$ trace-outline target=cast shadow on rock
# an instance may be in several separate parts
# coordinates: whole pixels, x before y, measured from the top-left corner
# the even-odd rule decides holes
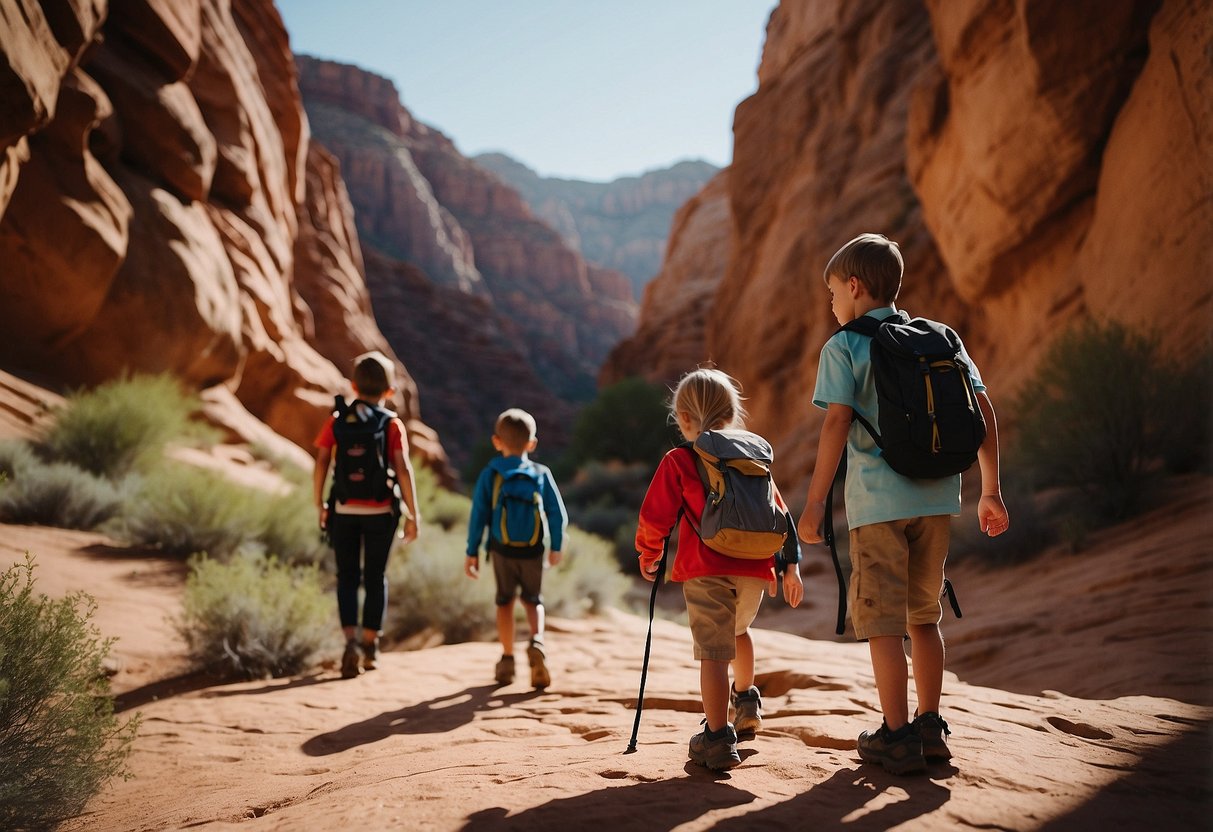
[[[670,829],[694,820],[713,810],[730,808],[755,801],[753,793],[708,778],[692,777],[636,783],[624,786],[607,786],[587,793],[556,799],[513,815],[504,807],[491,807],[470,815],[460,832],[497,832],[501,830],[534,830],[579,828],[592,829],[628,829],[633,828]],[[599,773],[605,780],[616,780],[622,772],[604,771]]]
[[[377,742],[395,734],[418,734],[447,732],[471,722],[478,711],[499,708],[539,696],[542,691],[532,690],[521,693],[503,694],[496,683],[472,688],[378,715],[308,739],[300,748],[308,756],[322,756],[341,752],[357,746]]]

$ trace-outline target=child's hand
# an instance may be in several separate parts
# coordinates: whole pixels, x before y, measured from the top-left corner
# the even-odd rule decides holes
[[[327,524],[329,516],[329,510],[325,504],[322,503],[317,506],[318,510],[318,514],[319,528],[323,531],[327,529]]]
[[[465,559],[465,575],[470,578],[474,579],[478,579],[479,571],[479,559],[475,556],[467,556]]]
[[[782,577],[784,598],[790,607],[795,608],[802,602],[804,593],[802,580],[799,571],[798,564],[790,564]]]
[[[643,578],[649,582],[654,582],[657,578],[660,567],[660,560],[657,560],[648,566],[642,561],[640,561],[640,571]]]
[[[1009,514],[999,493],[987,495],[982,495],[979,502],[978,511],[979,526],[981,531],[991,537],[997,536],[1005,532],[1009,527]]]
[[[402,527],[398,533],[398,537],[406,544],[413,542],[418,536],[418,525],[415,519],[410,517],[405,519]]]
[[[797,532],[800,539],[808,544],[815,544],[824,541],[823,529],[825,516],[825,502],[807,502],[797,525]]]
[[[562,561],[562,553],[559,551],[551,551],[549,554],[548,561],[549,565],[554,567]]]

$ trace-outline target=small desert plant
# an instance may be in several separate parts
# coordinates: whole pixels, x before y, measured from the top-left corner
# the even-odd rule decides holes
[[[111,533],[128,543],[158,547],[167,553],[187,555],[204,552],[221,559],[228,557],[242,546],[255,540],[258,532],[257,504],[261,495],[235,484],[216,473],[183,465],[171,465],[155,470],[142,480],[126,511],[110,527]]]
[[[442,487],[438,481],[438,475],[430,468],[414,461],[417,506],[424,521],[449,530],[461,524],[465,526],[470,515],[471,501],[468,497],[456,493]]]
[[[81,592],[56,601],[33,593],[34,560],[28,557],[0,574],[0,829],[48,829],[77,814],[110,777],[126,775],[125,764],[137,727],[137,717],[120,724],[114,715],[103,664],[111,646],[90,622],[96,602]]]
[[[43,464],[29,443],[23,440],[8,440],[0,442],[0,475],[12,482],[21,471]]]
[[[331,550],[320,534],[317,510],[312,503],[310,485],[296,487],[286,495],[250,495],[250,500],[257,516],[255,523],[255,538],[265,552],[272,554],[291,564],[327,566],[332,564]]]
[[[159,460],[165,444],[171,440],[206,434],[206,429],[190,418],[198,409],[197,400],[185,394],[172,377],[142,375],[105,383],[91,390],[71,396],[43,439],[44,451],[53,459],[70,463],[99,476],[115,479]]]
[[[449,530],[430,524],[423,513],[423,524],[417,540],[393,552],[388,563],[389,599],[385,630],[392,639],[401,639],[429,629],[440,632],[446,642],[460,642],[478,638],[492,631],[495,613],[494,600],[495,589],[491,563],[482,560],[479,579],[470,581],[464,574],[464,553],[466,545],[466,526]]]
[[[545,574],[543,593],[548,611],[556,616],[575,617],[599,612],[609,607],[619,607],[631,581],[620,571],[611,542],[573,527],[566,529],[562,563]]]
[[[1078,490],[1094,518],[1105,521],[1123,518],[1137,509],[1152,477],[1161,470],[1170,420],[1189,406],[1170,383],[1177,371],[1162,355],[1157,337],[1134,333],[1122,324],[1091,322],[1063,334],[1046,353],[1036,377],[1021,394],[1015,406],[1018,420],[1017,440],[1012,449],[1012,465],[1018,465],[1039,486],[1060,486]]]
[[[33,457],[33,464],[18,461],[12,474],[6,473],[0,485],[0,522],[48,525],[64,528],[91,530],[122,511],[125,488],[66,463],[58,462],[42,462]]]
[[[224,564],[202,555],[190,559],[191,570],[177,627],[186,642],[190,659],[197,668],[236,678],[259,678],[289,675],[305,669],[313,657],[332,643],[334,628],[334,604],[322,584],[318,570],[313,567],[290,567],[273,557],[243,556]]]

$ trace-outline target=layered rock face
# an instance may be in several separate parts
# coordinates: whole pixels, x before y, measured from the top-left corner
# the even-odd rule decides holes
[[[355,355],[372,348],[392,353],[371,315],[348,198],[331,158],[311,144],[285,29],[271,1],[137,0],[125,3],[16,0],[17,12],[0,23],[0,216],[0,283],[6,301],[0,308],[0,365],[70,385],[98,383],[126,372],[169,372],[210,395],[216,417],[235,427],[259,421],[296,443],[308,445]],[[432,433],[417,420],[416,389],[402,372],[400,407],[427,453],[442,455]]]
[[[627,275],[636,296],[640,297],[645,286],[659,271],[674,213],[683,204],[698,192],[718,170],[704,161],[683,161],[668,168],[603,183],[543,177],[524,165],[502,154],[484,154],[473,158],[477,164],[489,170],[518,190],[536,216],[558,231],[567,244],[582,254],[587,260]]]
[[[726,185],[729,211],[707,212],[715,182],[690,207],[702,221],[675,226],[663,271],[646,296],[636,338],[617,349],[602,373],[605,382],[633,373],[667,381],[695,363],[687,346],[702,342],[699,360],[713,360],[745,385],[753,427],[772,438],[780,452],[780,473],[789,483],[802,480],[811,468],[820,416],[810,402],[820,347],[835,329],[821,273],[836,248],[862,231],[882,231],[901,244],[907,270],[899,305],[912,313],[949,321],[962,333],[997,403],[1005,402],[1032,371],[1055,333],[1080,319],[1111,318],[1156,328],[1175,350],[1207,342],[1211,319],[1209,240],[1213,234],[1213,168],[1208,126],[1213,121],[1213,74],[1208,57],[1213,21],[1195,0],[1057,4],[1027,0],[972,3],[862,2],[781,3],[769,21],[757,92],[736,109],[734,157]],[[679,290],[689,274],[682,254],[709,239],[728,240],[725,266],[714,286],[711,268],[698,268],[693,293]],[[696,307],[692,295],[705,298],[703,317],[671,314],[678,304]]]
[[[461,155],[448,138],[416,120],[403,106],[392,83],[356,67],[299,56],[299,83],[315,135],[339,159],[367,255],[367,269],[376,317],[394,348],[414,367],[427,366],[417,377],[453,458],[463,461],[473,446],[485,438],[497,413],[509,406],[525,406],[536,414],[547,449],[563,445],[573,402],[592,396],[597,369],[611,348],[633,330],[637,310],[627,279],[617,272],[590,265],[551,228],[535,218],[517,191]]]

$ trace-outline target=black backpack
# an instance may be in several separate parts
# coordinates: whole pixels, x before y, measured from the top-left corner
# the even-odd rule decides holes
[[[871,361],[877,397],[879,431],[856,411],[855,417],[873,438],[891,469],[910,478],[941,478],[964,472],[974,463],[987,431],[967,363],[963,358],[960,336],[943,324],[923,318],[910,319],[903,311],[883,321],[864,315],[841,328],[872,338]]]
[[[387,441],[389,424],[396,414],[388,409],[357,400],[347,404],[342,396],[336,396],[333,417],[333,433],[336,445],[334,471],[329,500],[330,504],[352,500],[392,501],[394,508],[398,505],[399,492],[396,483],[396,473],[390,464]]]

